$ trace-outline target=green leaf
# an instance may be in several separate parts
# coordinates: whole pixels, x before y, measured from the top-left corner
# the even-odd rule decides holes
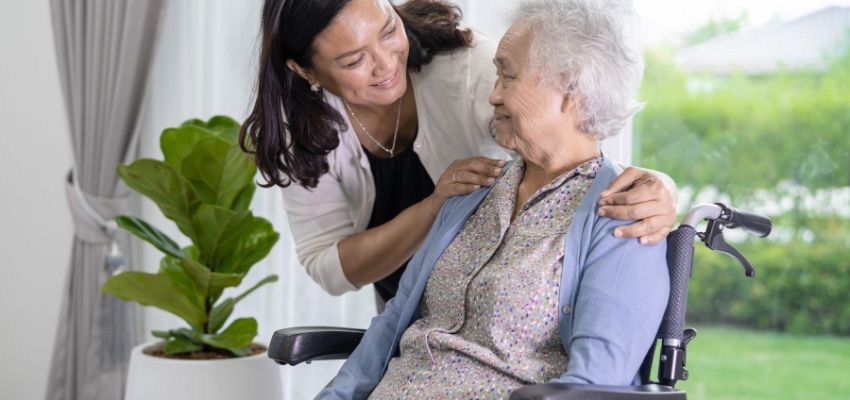
[[[210,280],[208,297],[213,304],[221,295],[224,289],[230,287],[235,287],[240,285],[244,275],[240,274],[217,273],[215,272],[211,274]]]
[[[160,273],[168,276],[176,286],[188,296],[199,308],[205,308],[205,297],[197,289],[193,281],[183,268],[181,259],[176,258],[169,256],[164,256],[160,263]]]
[[[208,296],[211,273],[210,270],[196,261],[188,257],[185,257],[180,260],[180,266],[191,281],[195,290],[202,299],[205,305]]]
[[[218,115],[211,118],[207,124],[207,128],[215,133],[216,135],[233,143],[237,142],[241,125],[230,117]]]
[[[194,326],[202,326],[207,320],[207,315],[203,307],[198,307],[192,299],[185,293],[165,274],[152,274],[140,272],[130,271],[118,274],[108,279],[101,289],[104,293],[112,295],[126,301],[134,301],[146,306],[153,306],[176,315]]]
[[[202,264],[206,264],[205,260],[201,257],[200,250],[194,245],[185,246],[182,250],[191,258],[196,261],[197,261]]]
[[[238,357],[243,357],[249,355],[251,351],[249,347],[243,347],[245,348],[232,349],[228,349],[231,353]]]
[[[172,337],[171,339],[166,341],[163,350],[166,354],[173,354],[188,353],[196,351],[199,351],[203,349],[203,344],[195,342],[182,337]]]
[[[240,206],[246,202],[244,191],[247,186],[254,186],[253,178],[256,173],[256,167],[252,161],[238,146],[223,139],[212,137],[198,142],[182,162],[181,171],[183,175],[191,184],[198,196],[203,202],[217,205],[230,209],[240,195]]]
[[[240,301],[249,295],[260,287],[266,284],[275,282],[279,279],[277,275],[270,275],[263,279],[247,290],[240,295],[235,298],[236,302]]]
[[[203,350],[204,345],[201,334],[187,328],[181,328],[177,329],[164,331],[151,331],[155,337],[166,339],[163,351],[167,354],[177,354]]]
[[[203,335],[203,342],[213,347],[230,350],[243,348],[249,346],[254,338],[257,334],[257,321],[253,318],[241,318],[234,321],[223,331],[217,335]]]
[[[237,248],[242,237],[249,233],[254,219],[250,211],[236,212],[214,205],[203,204],[199,207],[192,220],[193,228],[198,234],[195,244],[199,249],[203,258],[207,261],[212,271],[219,272],[234,272],[232,271],[219,271],[220,267],[226,259],[234,257],[233,253]]]
[[[210,131],[196,126],[189,125],[178,128],[169,128],[164,130],[160,138],[160,146],[164,156],[165,162],[180,172],[182,167],[182,162],[192,151],[197,143],[200,141],[214,136]]]
[[[210,314],[208,328],[210,333],[216,334],[220,328],[221,328],[232,313],[237,299],[231,297],[224,300],[216,306],[213,309]]]
[[[188,257],[178,259],[171,257],[165,257],[161,262],[161,270],[169,276],[180,289],[196,300],[196,304],[202,307],[208,302],[213,303],[218,299],[225,288],[239,286],[244,275],[238,274],[215,273],[196,261]]]
[[[274,229],[270,222],[260,217],[254,217],[251,226],[249,233],[243,235],[240,239],[236,249],[229,254],[222,262],[219,271],[243,274],[247,273],[253,265],[267,256],[279,238],[279,234]]]
[[[161,161],[146,159],[142,159],[134,162],[128,166],[122,165],[118,167],[118,174],[128,186],[154,201],[166,217],[175,222],[180,230],[190,238],[194,239],[195,235],[191,223],[191,217],[200,203],[192,185],[171,166]]]
[[[250,185],[246,185],[243,190],[238,193],[234,199],[230,209],[236,211],[243,211],[248,209],[256,189],[256,185],[252,184]]]
[[[180,258],[186,255],[176,242],[164,233],[160,231],[143,220],[133,217],[123,215],[116,218],[117,224],[122,228],[151,244],[162,252],[174,257]]]
[[[215,306],[210,314],[209,325],[209,331],[215,333],[222,327],[231,314],[236,304],[263,285],[278,281],[278,275],[271,275],[263,279],[235,298],[228,298],[224,300],[219,304]]]
[[[188,340],[193,341],[197,343],[202,343],[202,334],[191,329],[185,328],[179,328],[174,330],[170,330],[171,335],[177,337],[181,337]]]
[[[154,337],[165,339],[172,337],[171,333],[168,331],[152,330],[151,332]]]
[[[192,119],[185,122],[180,127],[185,127],[189,126],[201,128],[209,131],[215,135],[224,139],[232,143],[236,143],[238,139],[240,124],[231,118],[226,116],[219,115],[211,118],[208,123],[198,119]]]

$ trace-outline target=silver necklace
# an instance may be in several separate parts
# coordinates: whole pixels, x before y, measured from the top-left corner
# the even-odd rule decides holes
[[[374,143],[381,149],[389,154],[390,158],[394,157],[394,153],[396,146],[400,120],[400,114],[402,103],[402,98],[400,98],[397,113],[395,128],[393,137],[392,148],[387,148],[372,136],[366,128],[361,122],[356,115],[347,102],[343,100],[344,104],[355,121],[370,140]]]

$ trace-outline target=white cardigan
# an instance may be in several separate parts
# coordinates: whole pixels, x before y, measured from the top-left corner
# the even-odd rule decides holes
[[[496,70],[492,61],[496,48],[495,43],[476,32],[473,46],[438,55],[418,73],[411,73],[410,78],[414,89],[418,118],[418,134],[412,146],[435,184],[452,161],[480,155],[509,160],[510,153],[496,144],[489,129],[493,113],[488,98],[495,82]],[[330,294],[337,295],[359,289],[344,276],[338,250],[338,242],[365,230],[370,219],[375,199],[375,187],[368,160],[353,130],[341,99],[325,91],[325,98],[346,120],[346,129],[340,132],[340,145],[328,155],[329,172],[319,178],[318,186],[310,190],[295,184],[283,189],[284,203],[299,260],[311,278]]]

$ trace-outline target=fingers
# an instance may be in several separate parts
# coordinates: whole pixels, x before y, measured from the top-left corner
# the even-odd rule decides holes
[[[623,206],[609,206],[599,207],[598,215],[617,219],[638,221],[632,224],[615,228],[614,235],[618,237],[640,238],[643,244],[656,243],[664,239],[671,230],[675,220],[675,211],[663,203],[656,201],[651,201]]]
[[[443,199],[453,196],[465,194],[472,192],[479,189],[483,186],[491,186],[502,172],[506,161],[484,157],[474,157],[465,159],[454,161],[440,177],[435,184],[435,195]]]
[[[463,171],[463,170],[452,173],[452,177],[451,184],[469,184],[485,186],[489,186],[494,183],[496,178],[492,176],[480,174],[469,171]]]
[[[492,159],[484,157],[476,157],[457,161],[445,172],[450,175],[449,184],[459,184],[488,186],[492,185],[497,177],[501,174],[504,161]]]
[[[663,194],[663,185],[659,183],[657,185],[651,182],[643,182],[638,184],[626,192],[612,193],[604,197],[600,198],[599,204],[604,206],[607,205],[627,205],[651,201],[655,200],[659,200],[659,196]]]
[[[501,160],[492,159],[484,157],[476,157],[460,161],[461,162],[459,166],[462,169],[479,175],[497,178],[501,172],[502,167],[505,165],[505,161]]]
[[[639,240],[641,244],[650,245],[659,243],[665,240],[671,230],[670,228],[666,228],[656,233],[648,235],[642,236]]]
[[[598,209],[598,215],[620,220],[641,220],[665,214],[664,208],[660,206],[660,202],[653,201],[624,205],[615,205],[603,206]]]
[[[641,169],[633,167],[628,167],[618,176],[615,179],[600,195],[602,197],[606,197],[612,194],[622,192],[633,186],[640,178],[652,177],[653,175]]]
[[[456,183],[449,186],[449,192],[448,196],[454,196],[467,194],[475,191],[481,188],[481,185],[468,184]]]
[[[656,243],[665,238],[670,231],[672,227],[663,225],[658,221],[657,217],[639,221],[629,225],[617,227],[614,232],[614,236],[625,238],[640,238],[641,244],[649,244]]]

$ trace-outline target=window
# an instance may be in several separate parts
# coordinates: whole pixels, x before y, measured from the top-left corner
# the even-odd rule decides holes
[[[696,325],[700,333],[688,349],[689,381],[679,383],[693,399],[749,398],[780,399],[829,399],[850,392],[845,372],[850,370],[850,238],[850,22],[848,2],[709,2],[637,1],[645,25],[646,71],[640,94],[647,107],[634,119],[634,163],[669,173],[680,186],[680,212],[697,203],[721,201],[771,216],[775,230],[766,241],[727,232],[727,239],[750,259],[758,274],[751,280],[734,259],[697,247],[688,308],[688,325]]]

